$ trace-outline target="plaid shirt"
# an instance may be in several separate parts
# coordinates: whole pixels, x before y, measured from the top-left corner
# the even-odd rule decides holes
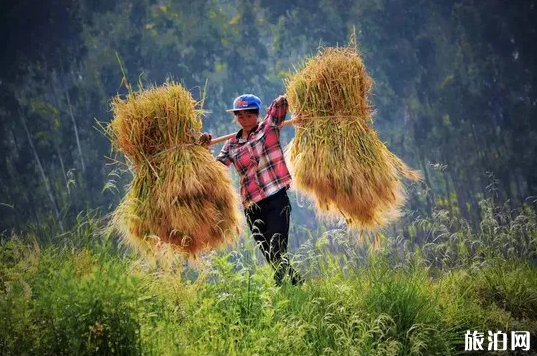
[[[288,110],[288,101],[284,99],[279,102],[274,100],[268,109],[264,120],[253,129],[246,140],[242,139],[242,129],[232,138],[226,141],[221,151],[216,159],[228,167],[232,162],[240,177],[241,195],[243,207],[247,208],[251,205],[260,201],[284,188],[288,188],[291,183],[291,177],[287,168],[279,138],[280,130]]]

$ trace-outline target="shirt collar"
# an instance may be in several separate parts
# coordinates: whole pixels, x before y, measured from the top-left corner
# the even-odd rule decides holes
[[[242,138],[243,129],[241,128],[237,133],[235,137],[238,141],[239,140]],[[259,122],[253,127],[253,128],[250,133],[252,133],[257,131],[260,125]]]

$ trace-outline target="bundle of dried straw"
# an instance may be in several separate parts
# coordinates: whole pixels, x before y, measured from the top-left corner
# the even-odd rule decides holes
[[[234,240],[239,234],[240,219],[238,197],[234,192],[231,181],[223,165],[215,161],[210,152],[196,143],[200,135],[201,125],[201,110],[189,91],[179,84],[170,82],[162,86],[132,92],[124,99],[118,96],[112,102],[114,118],[108,127],[108,133],[115,149],[123,153],[132,166],[134,177],[128,192],[114,213],[113,223],[128,243],[144,250],[157,246],[165,246],[189,256],[193,256],[200,252]]]
[[[397,217],[404,200],[404,188],[401,180],[403,176],[413,180],[419,180],[419,173],[411,170],[380,141],[372,126],[372,110],[367,98],[373,83],[356,48],[351,46],[342,48],[324,48],[317,55],[310,59],[286,81],[287,95],[293,113],[299,120],[294,138],[288,148],[287,158],[296,188],[312,197],[321,216],[345,216],[348,226],[363,229],[374,230]]]

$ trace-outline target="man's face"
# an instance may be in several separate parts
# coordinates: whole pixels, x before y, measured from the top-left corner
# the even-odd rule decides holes
[[[244,130],[249,131],[257,124],[258,116],[258,115],[255,111],[249,110],[241,110],[243,111],[238,111],[234,112],[236,118],[239,123]]]

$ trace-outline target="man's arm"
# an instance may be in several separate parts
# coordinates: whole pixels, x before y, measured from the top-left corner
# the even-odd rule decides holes
[[[227,166],[231,165],[231,160],[229,156],[228,149],[229,151],[229,141],[226,141],[222,149],[216,158],[216,160]],[[209,149],[212,140],[212,136],[208,133],[202,133],[202,134],[199,139],[199,141],[200,145],[208,149]]]
[[[267,115],[264,120],[270,125],[280,128],[285,120],[288,109],[288,104],[286,96],[281,95],[273,101],[267,111]]]
[[[219,154],[217,155],[216,160],[227,166],[228,166],[231,164],[231,160],[229,154],[229,140],[225,142]]]

